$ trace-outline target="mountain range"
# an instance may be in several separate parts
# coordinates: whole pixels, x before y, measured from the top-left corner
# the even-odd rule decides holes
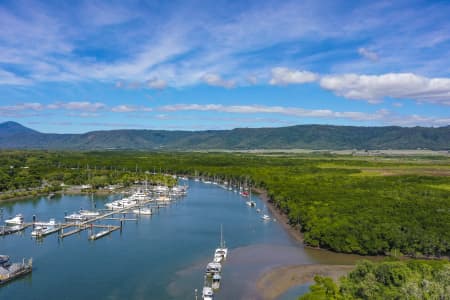
[[[26,127],[18,123],[9,121],[0,124],[0,149],[31,149],[76,150],[126,149],[135,150],[210,150],[214,149],[233,150],[262,149],[331,149],[335,150],[348,149],[413,149],[450,150],[450,126],[434,128],[430,127],[400,127],[396,126],[374,127],[341,126],[327,125],[302,125],[273,128],[239,128],[227,130],[185,131],[151,130],[122,130],[94,131],[81,134],[65,134],[43,133]]]

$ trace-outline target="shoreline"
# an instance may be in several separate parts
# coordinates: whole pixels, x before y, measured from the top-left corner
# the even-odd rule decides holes
[[[290,289],[294,287],[314,282],[314,276],[319,275],[325,277],[331,277],[335,281],[353,269],[354,265],[335,265],[313,264],[311,265],[294,265],[278,267],[267,272],[260,276],[256,284],[257,289],[260,294],[261,299],[268,300],[276,299]]]
[[[285,230],[291,238],[298,243],[300,243],[306,247],[309,247],[303,243],[304,241],[303,236],[298,226],[294,227],[290,225],[287,215],[283,213],[271,202],[266,190],[259,188],[252,188],[257,193],[260,198],[266,205],[271,214],[274,216],[277,221]],[[316,248],[319,249],[321,248]]]

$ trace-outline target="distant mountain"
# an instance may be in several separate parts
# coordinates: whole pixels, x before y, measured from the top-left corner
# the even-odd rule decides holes
[[[450,150],[450,126],[436,128],[420,127],[407,128],[394,126],[384,127],[368,127],[317,125],[303,125],[275,128],[240,128],[229,130],[185,131],[143,130],[125,130],[95,131],[82,134],[56,134],[42,133],[25,127],[15,122],[0,123],[0,149],[57,149],[80,150],[121,149],[148,150],[194,150],[217,149],[235,150],[254,149],[398,149],[412,149],[423,148],[435,150]]]
[[[10,121],[7,122],[1,123],[0,124],[0,138],[7,138],[11,136],[20,135],[34,134],[39,133],[18,123]]]

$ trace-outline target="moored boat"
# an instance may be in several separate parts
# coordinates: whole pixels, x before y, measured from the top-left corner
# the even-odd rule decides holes
[[[222,267],[221,263],[215,262],[209,262],[207,266],[205,272],[207,276],[212,276],[217,273],[220,273],[222,268]]]
[[[145,208],[141,208],[135,209],[134,208],[133,213],[141,215],[152,215],[152,210],[149,208],[143,207]]]
[[[211,286],[213,290],[218,290],[220,287],[221,275],[219,274],[214,274],[212,280]]]
[[[31,272],[32,270],[32,259],[29,259],[27,263],[25,263],[25,259],[22,263],[10,263],[9,260],[9,256],[4,255],[0,255],[0,285],[27,274]]]
[[[265,221],[267,221],[271,220],[270,216],[266,214],[264,214],[261,218]]]
[[[73,213],[73,214],[68,215],[64,217],[65,220],[76,221],[86,221],[87,219],[87,217],[77,213]]]
[[[10,219],[5,220],[5,223],[9,225],[22,225],[24,221],[24,219],[22,215],[23,214],[17,214],[16,216]]]
[[[213,294],[213,289],[210,287],[205,286],[204,288],[203,286],[202,295],[202,299],[207,300],[212,300],[213,298],[214,292]]]

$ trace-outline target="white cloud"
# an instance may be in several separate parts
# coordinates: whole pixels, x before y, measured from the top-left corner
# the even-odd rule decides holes
[[[140,111],[143,112],[141,111],[147,112],[152,111],[152,108],[148,107],[141,106],[127,105],[119,105],[111,108],[112,113],[113,112],[124,113]]]
[[[208,84],[208,85],[222,87],[227,88],[231,88],[235,87],[236,83],[232,80],[226,80],[224,79],[220,76],[216,74],[204,74],[206,75],[202,76],[202,80]]]
[[[342,118],[362,121],[365,120],[375,120],[380,119],[384,116],[389,113],[388,111],[380,110],[374,113],[350,112],[338,112],[327,109],[321,109],[313,110],[294,107],[273,106],[255,105],[235,105],[229,106],[218,104],[178,104],[174,105],[169,105],[158,108],[163,111],[212,111],[232,113],[246,113],[250,114],[255,113],[269,113],[280,114],[299,117],[326,118]]]
[[[368,49],[362,47],[358,49],[358,53],[363,57],[370,60],[370,61],[374,62],[379,60],[379,58],[378,54]]]
[[[111,108],[111,111],[116,112],[124,113],[129,112],[133,112],[137,110],[138,109],[134,106],[124,105],[119,105]]]
[[[80,102],[57,102],[53,104],[49,104],[47,107],[51,109],[56,109],[75,110],[89,112],[94,112],[105,109],[107,107],[106,104],[98,102],[94,102],[82,101]]]
[[[413,126],[447,126],[450,122],[450,118],[440,117],[432,117],[416,115],[398,115],[386,109],[381,109],[374,112],[340,111],[336,111],[329,109],[307,109],[296,107],[273,106],[255,105],[233,105],[229,106],[218,104],[176,104],[158,107],[158,110],[167,112],[188,111],[210,111],[230,113],[249,114],[263,113],[274,114],[279,114],[293,117],[304,118],[320,118],[329,120],[334,119],[350,120],[358,122],[368,122],[377,124],[388,125]]]
[[[320,81],[320,85],[324,88],[333,92],[338,95],[351,99],[365,100],[370,103],[381,103],[385,97],[389,97],[399,99],[412,99],[418,102],[422,102],[446,105],[450,105],[450,78],[429,78],[420,76],[410,73],[389,73],[381,75],[362,75],[354,74],[332,75],[324,76]]]
[[[161,90],[166,88],[167,87],[167,83],[165,80],[158,78],[155,77],[147,81],[147,86],[153,89],[157,89]]]
[[[279,67],[271,69],[271,78],[269,83],[272,85],[281,85],[296,84],[300,84],[312,82],[318,80],[318,75],[314,73],[307,71],[293,70],[283,67]]]

